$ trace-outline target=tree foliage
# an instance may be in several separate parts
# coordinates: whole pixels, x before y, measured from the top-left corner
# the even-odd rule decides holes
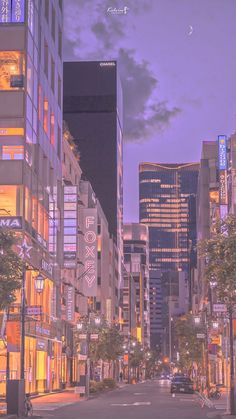
[[[15,301],[15,291],[21,287],[21,281],[23,268],[23,264],[21,260],[18,255],[14,252],[13,247],[17,242],[15,235],[10,230],[0,229],[0,310],[6,309],[11,303]]]
[[[174,324],[175,330],[175,334],[177,342],[179,354],[179,366],[187,372],[192,367],[193,361],[200,365],[202,360],[202,340],[197,338],[197,333],[202,333],[204,332],[203,328],[194,326],[193,316],[189,314],[176,319]]]
[[[234,215],[230,215],[223,220],[217,220],[214,224],[212,230],[212,235],[210,239],[199,242],[199,252],[200,256],[205,257],[206,261],[205,276],[208,282],[213,281],[215,282],[216,290],[218,297],[222,300],[225,296],[229,297],[232,303],[236,303],[236,292],[235,294],[236,286],[236,218]]]
[[[112,327],[103,328],[100,334],[97,349],[97,354],[98,358],[109,362],[117,360],[117,359],[122,353],[122,348],[123,338],[115,326],[110,326]]]

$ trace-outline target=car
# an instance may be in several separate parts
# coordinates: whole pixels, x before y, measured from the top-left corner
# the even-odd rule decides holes
[[[167,373],[162,373],[160,377],[161,380],[169,380],[170,378],[169,374]]]
[[[194,392],[194,387],[193,383],[191,379],[185,376],[178,375],[173,378],[171,382],[171,387],[170,392],[173,393],[188,393],[193,394]]]

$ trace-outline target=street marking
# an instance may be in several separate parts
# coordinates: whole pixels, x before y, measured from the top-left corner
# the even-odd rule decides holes
[[[138,396],[139,395],[145,395],[147,393],[135,393],[133,394]]]
[[[137,402],[129,404],[127,403],[123,403],[111,404],[111,406],[119,406],[123,407],[130,406],[142,406],[151,405],[151,402]]]
[[[179,399],[179,401],[184,401],[182,402],[188,401],[192,402],[196,400],[194,399],[186,398],[184,399]]]

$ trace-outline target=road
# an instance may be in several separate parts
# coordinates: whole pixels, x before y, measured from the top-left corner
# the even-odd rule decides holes
[[[128,385],[117,390],[107,392],[94,397],[87,401],[82,401],[53,410],[46,410],[46,405],[44,411],[35,411],[34,415],[39,415],[44,418],[69,419],[167,419],[201,419],[218,418],[217,413],[211,411],[206,407],[202,408],[196,395],[179,394],[174,397],[170,394],[169,385],[166,381],[150,381],[134,385]]]

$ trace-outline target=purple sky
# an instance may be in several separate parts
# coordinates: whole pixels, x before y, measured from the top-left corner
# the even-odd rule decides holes
[[[198,161],[200,157],[201,141],[205,139],[215,139],[219,133],[229,135],[235,131],[236,123],[236,0],[80,0],[65,0],[65,46],[64,50],[65,60],[104,60],[114,59],[118,60],[124,92],[125,141],[124,146],[124,221],[138,221],[138,165],[141,161],[164,162],[177,162]],[[107,12],[109,7],[121,9],[128,6],[128,13],[117,15]],[[194,31],[189,35],[191,25]]]

